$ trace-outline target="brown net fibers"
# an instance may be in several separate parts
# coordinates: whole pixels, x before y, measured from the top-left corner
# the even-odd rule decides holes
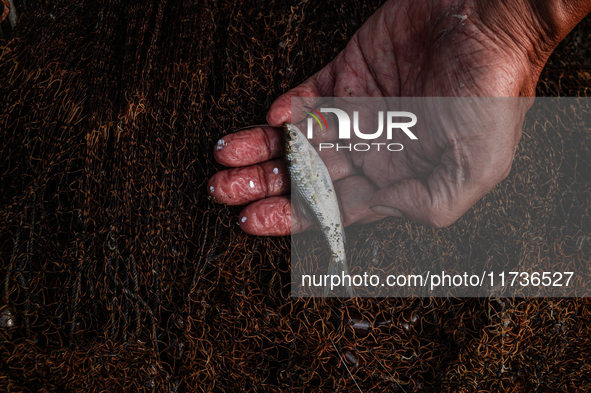
[[[381,1],[259,1],[53,1],[18,3],[20,18],[12,39],[0,41],[0,392],[128,391],[187,392],[198,391],[356,391],[356,382],[362,391],[585,391],[591,389],[591,317],[588,299],[359,299],[322,301],[289,299],[289,244],[286,238],[255,238],[242,233],[236,222],[239,209],[210,203],[204,185],[219,168],[211,155],[217,139],[238,127],[261,123],[272,100],[316,71],[338,53]],[[590,263],[591,124],[569,133],[559,125],[529,122],[510,176],[449,229],[435,229],[401,220],[386,220],[377,227],[392,231],[390,248],[402,257],[422,262],[452,255],[470,260],[484,256],[512,260],[554,259],[558,263]],[[590,96],[591,76],[588,45],[591,25],[587,19],[568,37],[549,62],[538,88],[538,96]]]

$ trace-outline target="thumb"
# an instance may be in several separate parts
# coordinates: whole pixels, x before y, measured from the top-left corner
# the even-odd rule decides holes
[[[398,182],[392,186],[378,190],[371,199],[369,206],[370,210],[380,215],[406,217],[414,221],[439,228],[445,227],[452,224],[479,199],[467,198],[466,192],[461,193],[460,184],[447,182],[439,177],[432,175],[427,182],[416,179],[409,179]]]

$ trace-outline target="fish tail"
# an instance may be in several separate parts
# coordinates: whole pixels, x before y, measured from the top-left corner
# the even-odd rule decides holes
[[[346,259],[337,259],[336,257],[332,257],[329,264],[328,271],[328,276],[338,276],[342,278],[345,276],[349,276],[349,280],[345,280],[341,283],[340,287],[344,287],[348,296],[353,297],[350,277]],[[327,297],[331,290],[330,285],[324,286],[324,296]]]

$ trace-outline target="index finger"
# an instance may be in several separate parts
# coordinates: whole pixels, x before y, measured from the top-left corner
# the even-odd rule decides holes
[[[236,132],[225,136],[218,141],[214,149],[214,158],[221,164],[231,167],[247,166],[277,158],[282,156],[283,152],[282,145],[282,129],[269,126],[258,126],[251,129]]]

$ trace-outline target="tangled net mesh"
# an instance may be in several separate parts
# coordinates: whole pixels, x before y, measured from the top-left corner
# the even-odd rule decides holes
[[[332,299],[325,301],[289,298],[289,244],[286,238],[257,238],[242,233],[237,222],[238,208],[216,205],[207,199],[206,180],[221,167],[213,159],[213,145],[221,136],[244,125],[262,123],[271,101],[331,61],[381,1],[299,2],[203,2],[119,1],[26,2],[12,39],[0,41],[0,252],[1,263],[0,340],[0,391],[104,391],[354,391],[392,391],[591,390],[591,319],[588,299]],[[436,229],[401,220],[386,220],[368,230],[389,230],[392,234],[384,248],[394,250],[399,258],[423,262],[448,256],[469,261],[483,256],[511,260],[552,260],[559,264],[588,264],[591,259],[591,137],[589,123],[570,129],[558,122],[541,124],[528,120],[511,175],[450,228]],[[563,42],[546,67],[537,90],[539,96],[590,96],[591,80],[586,43],[591,25],[588,18]]]

